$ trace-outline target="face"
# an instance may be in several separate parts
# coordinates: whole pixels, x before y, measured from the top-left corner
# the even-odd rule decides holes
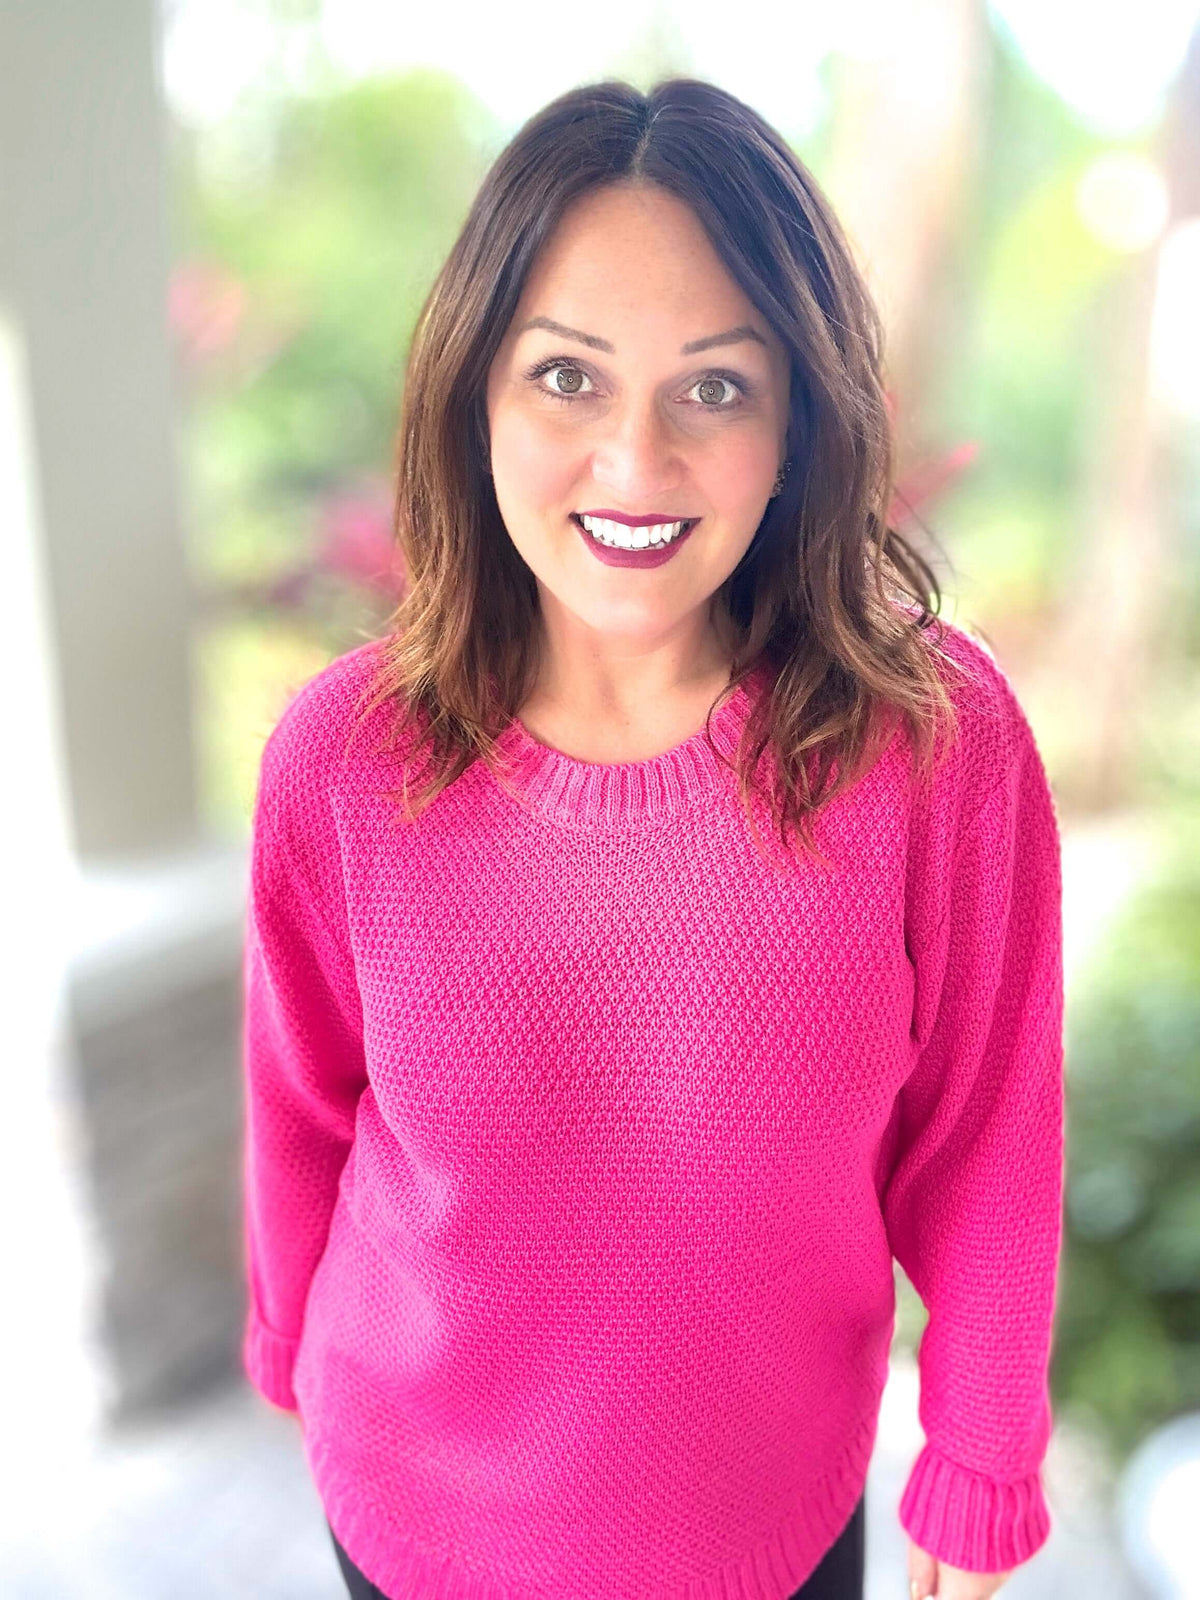
[[[508,533],[537,580],[547,627],[638,648],[660,642],[696,644],[711,630],[712,596],[738,564],[763,517],[785,452],[790,369],[785,348],[721,263],[691,208],[656,187],[595,190],[570,207],[533,267],[487,379],[487,408],[494,489]],[[665,561],[651,567],[602,561],[572,514],[614,511],[663,523],[699,519]],[[559,327],[527,326],[535,317]]]

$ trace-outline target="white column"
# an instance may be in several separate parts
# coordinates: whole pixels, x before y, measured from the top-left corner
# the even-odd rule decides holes
[[[4,1147],[0,1167],[0,1416],[4,1417],[0,1496],[15,1527],[73,1499],[66,1483],[97,1440],[117,1389],[168,1388],[224,1350],[236,1308],[236,1278],[214,1273],[208,1214],[192,1197],[224,1192],[236,1109],[233,1075],[240,902],[239,855],[198,835],[193,737],[190,587],[179,520],[174,379],[167,315],[169,240],[165,131],[155,0],[38,0],[37,5],[0,5],[0,539],[3,779],[0,783],[0,1071],[4,1088]],[[116,1139],[137,1110],[136,1140]]]
[[[74,840],[84,858],[191,842],[196,827],[189,660],[190,600],[177,497],[173,379],[166,306],[169,259],[165,122],[159,83],[157,10],[152,0],[39,0],[37,5],[0,5],[0,294],[23,340],[27,400],[36,452],[49,633],[61,698],[68,806]]]

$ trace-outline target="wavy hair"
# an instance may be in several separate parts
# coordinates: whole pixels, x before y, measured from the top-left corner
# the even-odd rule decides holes
[[[575,87],[532,115],[494,160],[418,315],[409,353],[396,446],[393,530],[403,558],[406,586],[361,701],[356,727],[385,700],[398,712],[389,737],[427,755],[419,776],[390,795],[410,822],[477,758],[509,789],[498,739],[531,691],[536,675],[538,598],[535,578],[506,533],[488,469],[486,377],[535,258],[569,204],[602,184],[656,185],[690,205],[727,270],[772,327],[790,354],[789,472],[738,565],[714,597],[732,620],[736,651],[728,684],[710,707],[704,730],[710,747],[732,771],[756,842],[751,793],[763,794],[786,851],[789,828],[803,850],[825,861],[811,834],[815,813],[869,769],[899,721],[908,729],[918,779],[930,774],[941,721],[952,731],[958,718],[934,657],[955,666],[932,632],[943,599],[932,567],[893,525],[895,446],[884,376],[882,321],[829,202],[785,140],[748,105],[708,81],[676,75],[644,92],[619,79]],[[754,703],[732,761],[713,744],[710,725],[715,708],[762,662],[774,671],[773,689]],[[759,761],[769,748],[775,773],[764,783]]]

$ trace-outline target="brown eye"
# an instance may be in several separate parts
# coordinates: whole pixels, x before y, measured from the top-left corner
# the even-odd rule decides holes
[[[573,394],[579,392],[579,386],[582,381],[583,374],[577,369],[561,366],[551,370],[555,371],[554,384],[561,392]],[[566,378],[565,383],[563,379],[564,373]]]
[[[565,360],[550,358],[531,368],[525,375],[540,396],[566,403],[576,398],[586,398],[589,392],[579,387],[587,376],[582,370]],[[543,380],[548,375],[552,375],[552,386],[548,388]]]
[[[703,402],[707,404],[710,399],[717,403],[711,408],[717,409],[727,407],[731,402],[723,398],[719,391],[723,387],[728,389],[733,387],[726,379],[714,376],[700,381],[695,387],[701,392]],[[708,394],[703,393],[707,390]]]

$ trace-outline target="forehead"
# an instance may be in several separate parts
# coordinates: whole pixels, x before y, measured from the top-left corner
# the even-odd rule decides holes
[[[570,205],[539,253],[528,276],[513,321],[514,331],[537,314],[594,332],[618,345],[621,328],[646,333],[647,322],[676,343],[740,323],[750,324],[769,340],[770,329],[719,257],[695,213],[681,200],[654,186],[627,187],[609,186],[582,197]]]

